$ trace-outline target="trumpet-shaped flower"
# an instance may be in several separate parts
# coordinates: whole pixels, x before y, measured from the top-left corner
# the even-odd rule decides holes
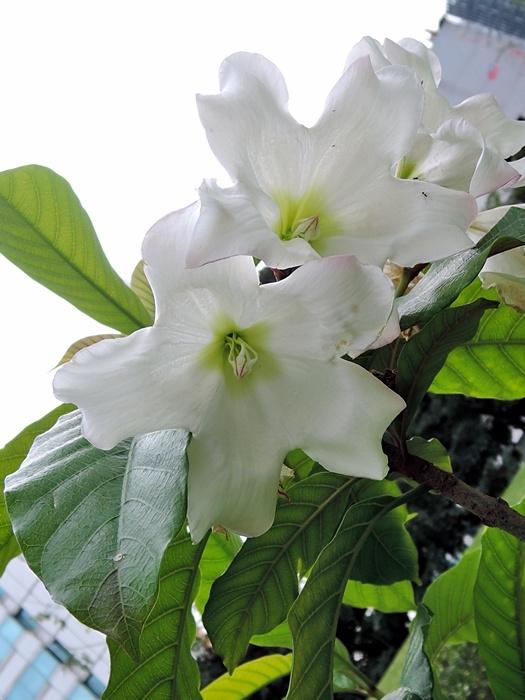
[[[350,255],[308,263],[282,281],[262,286],[250,257],[230,258],[194,270],[183,267],[188,245],[200,210],[197,204],[161,219],[147,234],[143,247],[145,270],[156,298],[155,324],[124,338],[105,340],[80,351],[70,362],[58,369],[54,382],[55,395],[62,400],[75,403],[83,412],[83,433],[96,446],[107,450],[126,437],[169,428],[183,428],[193,433],[189,449],[188,516],[192,537],[198,542],[213,523],[252,537],[265,531],[272,524],[280,472],[286,454],[298,446],[330,470],[343,474],[381,479],[387,471],[386,459],[381,449],[381,437],[388,424],[404,406],[403,400],[362,368],[342,358],[343,353],[353,357],[379,340],[390,342],[400,330],[392,320],[393,286],[377,267],[363,265]]]
[[[465,230],[477,211],[475,202],[467,193],[394,177],[393,169],[411,147],[418,132],[423,111],[424,94],[415,71],[398,65],[375,72],[368,56],[352,62],[329,95],[322,116],[311,129],[299,124],[287,110],[288,94],[282,73],[261,55],[238,53],[225,60],[220,70],[220,94],[197,97],[199,112],[210,146],[236,184],[222,191],[214,182],[205,182],[200,190],[202,213],[186,260],[190,268],[232,255],[253,255],[274,268],[293,267],[318,258],[351,253],[364,262],[382,266],[389,257],[403,266],[432,261],[470,246]]]
[[[518,183],[523,166],[521,162],[509,164],[504,159],[514,154],[525,144],[525,123],[510,119],[503,113],[494,97],[488,93],[475,95],[454,107],[438,91],[442,68],[436,54],[415,39],[405,39],[398,44],[387,39],[382,46],[377,40],[365,36],[351,51],[346,64],[347,68],[365,56],[369,57],[375,70],[379,72],[392,65],[405,66],[414,70],[419,77],[425,93],[425,106],[418,135],[409,151],[398,166],[398,176],[439,184],[446,187],[468,191],[476,197],[504,186]]]
[[[525,312],[525,246],[517,246],[517,247],[488,258],[479,275],[485,289],[495,288],[504,303],[521,312]],[[509,210],[510,206],[502,206],[479,213],[468,232],[472,240],[477,242],[498,223]],[[525,205],[513,205],[524,209]]]

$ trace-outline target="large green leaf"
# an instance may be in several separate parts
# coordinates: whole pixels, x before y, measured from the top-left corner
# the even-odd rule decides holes
[[[116,639],[133,654],[138,655],[138,636],[155,599],[160,561],[167,546],[184,521],[186,513],[187,433],[183,431],[160,431],[124,441],[108,452],[96,449],[81,436],[81,412],[76,411],[61,418],[50,431],[37,437],[22,467],[6,480],[6,500],[14,531],[29,565],[43,581],[53,597],[86,624]]]
[[[360,672],[352,662],[348,650],[340,640],[335,638],[334,655],[333,684],[334,692],[340,692],[349,693],[357,690],[359,695],[368,695],[368,690],[371,689],[372,683],[367,681],[362,672]]]
[[[273,647],[280,647],[292,649],[293,643],[290,628],[286,619],[271,631],[260,635],[255,635],[250,639],[250,643],[258,646]]]
[[[110,640],[111,674],[108,687],[103,696],[104,700],[165,700],[169,698],[176,700],[198,700],[201,696],[198,690],[200,682],[198,666],[190,651],[195,637],[196,626],[191,607],[199,584],[199,560],[206,543],[205,539],[197,546],[193,546],[185,525],[167,549],[161,564],[158,597],[140,635],[140,662],[133,660],[122,647]]]
[[[336,535],[320,554],[311,571],[305,586],[291,608],[288,619],[294,642],[294,658],[288,698],[292,700],[301,700],[306,697],[318,700],[332,698],[334,640],[341,603],[347,579],[354,578],[354,569],[367,570],[360,553],[378,550],[373,546],[374,539],[387,533],[387,528],[381,527],[381,521],[387,521],[386,516],[398,505],[404,504],[404,498],[397,499],[390,496],[377,496],[356,503],[349,508]],[[395,531],[382,545],[385,557],[381,564],[383,581],[387,583],[408,578],[417,578],[413,549]],[[375,569],[380,563],[371,561],[368,568]]]
[[[291,668],[291,654],[284,655],[272,654],[250,661],[236,668],[232,675],[224,674],[215,680],[202,690],[202,700],[247,700],[257,691],[272,682],[288,674]]]
[[[55,424],[59,417],[73,410],[74,406],[70,404],[62,404],[40,419],[25,428],[0,450],[0,477],[3,484],[7,476],[16,471],[26,457],[35,438],[42,433],[48,430]],[[12,531],[11,522],[6,507],[3,495],[0,501],[0,576],[7,564],[12,558],[20,553],[20,549]]]
[[[401,327],[404,329],[429,320],[438,312],[450,305],[465,287],[476,278],[489,255],[501,252],[507,248],[510,241],[525,243],[525,213],[523,209],[514,207],[471,249],[434,263],[427,274],[422,278],[410,293],[400,299],[398,303]]]
[[[406,343],[400,353],[396,383],[397,390],[407,402],[407,407],[401,417],[402,431],[406,431],[423,397],[428,390],[434,378],[443,366],[448,355],[454,348],[465,343],[474,336],[481,318],[486,310],[495,306],[497,302],[485,299],[479,299],[470,304],[446,309],[440,312]]]
[[[358,581],[349,580],[346,585],[343,597],[343,603],[350,606],[360,608],[373,608],[385,613],[404,612],[415,609],[414,595],[412,585],[408,580],[395,582],[389,585],[378,585],[362,583]]]
[[[525,612],[523,602],[525,598],[524,578],[525,574],[525,545],[511,535],[497,529],[488,529],[482,537],[482,548],[477,577],[474,589],[474,609],[478,640],[479,654],[485,665],[488,679],[496,700],[519,700],[525,698]],[[518,510],[523,513],[524,509],[522,505]]]
[[[298,580],[312,565],[322,548],[330,541],[343,516],[351,487],[355,480],[322,471],[291,486],[288,491],[290,501],[278,501],[274,523],[271,529],[260,537],[248,539],[224,575],[214,583],[203,617],[203,621],[215,649],[222,657],[227,668],[231,671],[242,660],[252,635],[268,633],[284,620],[298,593]]]
[[[144,261],[140,260],[133,271],[130,283],[131,288],[137,295],[150,315],[152,323],[155,317],[155,301],[153,292],[144,271]]]
[[[437,393],[460,393],[479,398],[493,398],[503,400],[515,400],[525,396],[525,315],[502,304],[497,308],[486,312],[474,336],[461,346],[452,350],[443,367],[434,379],[429,391]],[[475,299],[488,297],[494,300],[498,299],[497,292],[493,290],[483,290],[480,282],[477,280],[460,294],[459,300],[467,303]]]
[[[110,265],[101,247],[90,219],[67,181],[49,169],[35,165],[29,165],[0,173],[0,252],[31,277],[101,323],[126,334],[152,323],[150,315],[136,294],[127,286]]]
[[[401,685],[409,689],[414,692],[424,700],[432,700],[433,688],[434,687],[432,670],[427,656],[424,650],[428,627],[431,620],[431,616],[425,606],[420,605],[415,618],[412,623],[411,628],[408,647],[404,666],[401,677]]]
[[[481,550],[477,549],[464,555],[455,566],[442,574],[428,587],[422,602],[434,613],[428,629],[425,646],[425,650],[431,662],[435,660],[444,645],[460,643],[466,641],[477,642],[477,636],[474,621],[474,586],[477,574]]]
[[[200,585],[198,594],[195,600],[195,604],[201,615],[209,597],[213,582],[226,570],[235,556],[242,546],[242,540],[239,536],[232,533],[228,533],[228,537],[221,533],[211,533],[208,540],[200,561]]]

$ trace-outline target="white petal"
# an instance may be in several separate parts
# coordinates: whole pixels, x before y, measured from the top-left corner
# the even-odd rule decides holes
[[[508,118],[501,109],[493,95],[486,93],[482,93],[469,98],[453,108],[453,113],[466,119],[476,126],[483,136],[488,147],[504,158],[516,154],[525,143],[525,122]]]
[[[505,185],[511,184],[519,178],[519,173],[500,156],[487,148],[478,129],[464,119],[454,118],[446,120],[433,134],[420,134],[407,159],[414,162],[411,178],[435,183],[445,187],[469,192],[475,197],[491,192]]]
[[[127,337],[103,341],[82,350],[69,362],[57,370],[53,386],[55,395],[59,400],[76,404],[83,412],[83,433],[92,444],[102,449],[109,449],[127,437],[169,428],[181,428],[193,431],[198,430],[210,399],[215,394],[220,375],[211,371],[205,373],[194,360],[201,347],[181,337],[175,353],[172,337],[155,327],[140,330]],[[185,342],[185,347],[181,347],[180,342]]]
[[[378,267],[362,264],[353,256],[335,256],[305,264],[281,282],[263,287],[261,297],[262,312],[269,318],[282,317],[279,326],[284,330],[296,325],[297,314],[289,300],[295,299],[303,304],[306,311],[315,316],[321,330],[308,330],[305,338],[298,339],[298,331],[292,331],[284,333],[274,332],[270,341],[272,349],[279,354],[290,352],[299,355],[308,350],[309,357],[314,357],[316,350],[312,344],[321,341],[319,349],[323,356],[336,357],[346,354],[355,357],[377,341],[390,319],[394,301],[394,288],[389,278]],[[400,333],[393,316],[388,333],[392,340]]]
[[[348,177],[369,181],[386,172],[400,159],[410,146],[419,125],[423,108],[423,92],[415,73],[403,67],[387,67],[375,74],[368,57],[362,57],[351,64],[329,94],[323,114],[315,126],[310,131],[310,151],[304,159],[303,167],[309,174],[310,181],[323,190],[330,191],[333,187],[340,193],[344,187],[348,196],[352,191],[352,184],[346,181]]]
[[[478,213],[476,217],[469,227],[469,235],[474,236],[473,240],[478,241],[481,237],[481,235],[486,233],[489,231],[508,213],[510,206],[506,205],[483,211]],[[511,205],[520,208],[525,208],[525,204],[521,204],[519,205]]]
[[[264,261],[268,266],[283,269],[300,265],[309,260],[319,257],[306,240],[299,238],[284,242],[270,229],[253,203],[255,196],[249,197],[246,192],[246,188],[238,184],[232,188],[224,189],[219,188],[214,181],[205,181],[199,191],[202,205],[201,212],[187,256],[186,263],[189,267],[196,267],[215,260],[220,260],[230,256],[251,255]],[[259,191],[259,198],[265,196],[263,192]]]
[[[283,431],[279,421],[279,403],[266,394],[264,382],[258,382],[255,374],[241,380],[253,380],[247,392],[241,385],[233,395],[224,392],[220,395],[208,422],[200,435],[191,440],[189,449],[188,516],[190,530],[193,541],[198,542],[211,526],[218,524],[236,533],[247,536],[256,536],[266,531],[273,523],[279,478],[284,458],[291,448],[290,439]]]
[[[401,40],[398,44],[388,39],[385,40],[385,52],[389,59],[394,64],[399,63],[413,68],[426,83],[434,83],[437,87],[441,81],[442,71],[440,62],[437,54],[422,43],[412,38],[406,38]],[[402,55],[404,55],[404,60],[400,60]]]
[[[291,436],[300,436],[296,444],[328,470],[350,476],[358,476],[376,479],[383,478],[387,471],[387,460],[381,449],[381,437],[393,418],[405,407],[404,401],[377,379],[359,366],[336,358],[329,363],[304,360],[286,364],[286,372],[280,387],[282,419]],[[309,377],[308,386],[304,380],[304,375]]]
[[[154,225],[146,235],[143,245],[143,256],[145,263],[145,271],[155,296],[156,308],[156,323],[172,325],[177,318],[185,325],[187,320],[208,327],[210,318],[214,317],[222,306],[236,307],[235,320],[242,326],[249,325],[254,321],[250,317],[253,311],[249,311],[246,318],[247,305],[242,299],[253,300],[258,281],[258,276],[252,260],[240,257],[219,262],[213,268],[185,269],[188,248],[200,210],[199,204],[195,203],[189,207],[169,214]]]
[[[386,57],[382,46],[379,41],[369,36],[365,36],[353,47],[347,57],[344,69],[345,72],[355,61],[364,56],[368,56],[375,71],[377,71],[391,64],[391,63]]]
[[[276,491],[282,462],[286,453],[296,447],[301,447],[328,470],[347,475],[381,479],[387,472],[386,458],[381,449],[381,438],[387,426],[405,405],[402,399],[361,368],[339,359],[329,361],[301,360],[294,358],[280,361],[280,367],[260,381],[252,374],[248,391],[221,398],[222,411],[212,411],[212,421],[206,426],[202,440],[198,437],[191,442],[189,452],[189,493],[188,516],[193,540],[199,541],[211,525],[219,524],[240,534],[251,536],[260,534],[270,527],[274,516]]]
[[[264,57],[257,54],[237,53],[224,60],[220,70],[220,94],[207,96],[197,95],[197,103],[200,117],[212,150],[234,180],[238,179],[259,187],[267,192],[270,187],[293,192],[299,176],[300,166],[306,146],[306,128],[298,124],[287,111],[288,95],[284,79],[278,68]]]
[[[419,263],[433,261],[453,254],[472,246],[465,232],[478,211],[475,199],[466,193],[412,180],[402,180],[389,175],[359,192],[357,197],[346,202],[348,207],[347,214],[350,235],[343,234],[320,238],[315,243],[316,250],[322,257],[345,254],[354,254],[363,262],[384,266],[387,258],[403,266],[412,266]]]

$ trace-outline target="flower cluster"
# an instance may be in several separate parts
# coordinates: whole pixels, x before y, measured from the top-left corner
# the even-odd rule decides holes
[[[518,181],[521,173],[504,160],[525,142],[525,125],[507,119],[492,100],[480,95],[453,108],[438,93],[439,65],[434,54],[416,41],[380,44],[366,37],[351,52],[342,76],[329,94],[324,111],[313,128],[300,125],[287,110],[288,93],[281,72],[263,56],[239,52],[226,60],[220,70],[220,94],[198,97],[198,109],[211,148],[232,178],[233,186],[223,189],[213,179],[202,182],[199,201],[162,219],[147,233],[143,246],[144,268],[156,299],[155,324],[124,338],[103,341],[83,350],[57,372],[53,386],[57,398],[77,404],[83,413],[83,433],[93,445],[107,450],[126,437],[168,428],[183,428],[193,434],[189,448],[188,518],[193,540],[198,541],[214,523],[245,535],[256,536],[271,527],[280,472],[287,452],[299,447],[327,469],[342,474],[382,479],[388,467],[380,445],[383,433],[405,404],[399,396],[351,360],[368,349],[391,343],[399,334],[392,283],[382,269],[388,260],[404,267],[431,262],[472,246],[467,231],[477,212],[475,196]],[[279,281],[260,285],[254,257],[274,270]]]

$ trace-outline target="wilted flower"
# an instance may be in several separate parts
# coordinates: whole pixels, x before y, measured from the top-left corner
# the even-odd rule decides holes
[[[425,93],[425,106],[418,135],[408,152],[400,162],[397,173],[399,177],[440,184],[446,187],[468,191],[475,197],[495,190],[505,185],[514,185],[518,182],[523,166],[521,162],[509,164],[504,159],[515,154],[525,143],[525,123],[508,118],[502,111],[493,96],[487,93],[473,96],[454,107],[438,91],[441,75],[441,68],[439,60],[435,53],[416,40],[406,39],[396,43],[387,39],[382,46],[377,40],[365,36],[351,51],[346,64],[347,68],[364,56],[369,57],[375,70],[379,72],[392,65],[409,67],[417,73]]]
[[[351,256],[340,256],[308,263],[281,282],[261,286],[251,257],[237,257],[194,269],[183,268],[188,246],[199,212],[197,204],[161,219],[147,235],[143,247],[146,273],[157,301],[155,324],[124,338],[104,340],[81,351],[57,372],[53,386],[58,399],[75,403],[83,412],[83,433],[98,448],[108,449],[126,437],[168,428],[183,428],[193,433],[189,449],[188,519],[193,539],[199,541],[211,525],[218,524],[247,536],[263,533],[272,523],[281,468],[286,454],[298,446],[330,470],[343,474],[382,479],[387,468],[380,440],[388,424],[404,406],[403,400],[361,367],[340,358],[344,354],[354,357],[376,341],[390,342],[400,330],[392,316],[393,286],[378,268],[363,265]]]
[[[220,71],[220,94],[198,97],[198,108],[211,148],[236,183],[229,189],[220,189],[214,181],[206,181],[200,189],[202,212],[186,262],[192,267],[233,255],[251,254],[274,268],[289,268],[320,257],[353,253],[362,261],[382,266],[388,258],[404,266],[431,261],[457,252],[470,245],[465,230],[477,211],[475,201],[466,194],[431,184],[395,178],[392,170],[412,146],[422,120],[424,95],[415,71],[401,66],[390,66],[375,72],[367,56],[352,62],[329,95],[323,112],[315,126],[308,128],[296,122],[287,110],[288,94],[284,79],[276,66],[261,55],[238,53],[225,60]]]

